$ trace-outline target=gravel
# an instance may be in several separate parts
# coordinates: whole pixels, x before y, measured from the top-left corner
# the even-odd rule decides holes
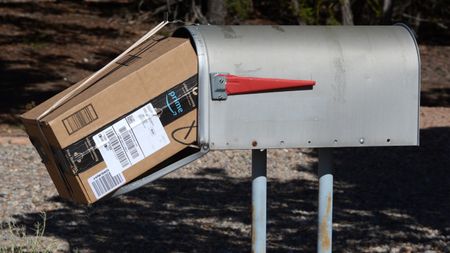
[[[1,156],[0,172],[2,176],[2,183],[0,186],[0,217],[5,218],[10,218],[19,211],[33,211],[38,212],[46,210],[49,208],[60,208],[61,204],[49,204],[46,200],[57,194],[52,182],[45,168],[41,163],[38,155],[33,146],[29,144],[25,145],[4,144],[0,146],[0,158]]]
[[[111,252],[134,251],[159,252],[248,252],[250,245],[251,222],[250,193],[250,151],[216,151],[171,174],[127,195],[98,202],[90,206],[75,205],[60,199],[35,150],[21,133],[16,137],[0,138],[0,171],[2,182],[0,189],[0,247],[7,248],[14,244],[21,245],[8,228],[9,223],[23,228],[27,235],[21,239],[28,243],[33,238],[35,225],[42,221],[42,212],[47,215],[44,235],[38,239],[42,248],[60,252],[76,251],[83,252]],[[354,252],[450,252],[450,204],[447,197],[450,191],[448,171],[450,164],[450,108],[421,107],[421,147],[341,149],[335,150],[335,192],[333,244],[335,251]],[[310,252],[315,250],[317,197],[317,153],[311,149],[282,149],[268,151],[268,247],[270,252]]]
[[[12,247],[23,247],[29,251],[80,252],[249,252],[251,242],[250,151],[211,152],[202,158],[183,168],[138,190],[118,198],[104,200],[89,206],[74,205],[57,197],[56,190],[38,156],[22,130],[6,125],[0,125],[0,252],[11,251]],[[450,252],[450,183],[450,60],[450,45],[420,45],[422,68],[421,113],[421,147],[340,149],[334,151],[335,170],[334,174],[333,249],[337,252]],[[47,91],[62,86],[67,87],[100,66],[110,56],[120,51],[150,27],[148,22],[129,23],[129,17],[115,18],[89,11],[89,6],[81,8],[78,4],[69,3],[47,7],[31,6],[33,14],[24,16],[22,8],[2,6],[1,12],[5,18],[2,30],[6,36],[24,38],[36,36],[33,29],[17,29],[18,25],[27,26],[30,22],[48,26],[51,22],[50,35],[56,43],[30,43],[26,40],[3,45],[5,69],[5,80],[11,80],[15,91],[20,87],[32,84],[26,92],[5,93],[3,99],[8,113],[0,113],[0,119],[8,119],[35,99],[50,95]],[[315,252],[317,209],[317,153],[310,149],[268,150],[268,252]],[[36,235],[36,225],[43,222],[44,213],[46,224],[43,235]],[[77,42],[81,37],[84,43],[65,43],[67,39]],[[97,59],[88,58],[96,51]]]
[[[41,251],[66,252],[249,252],[251,240],[251,208],[250,151],[234,151],[212,152],[189,165],[140,189],[118,198],[104,200],[89,206],[75,205],[60,199],[38,155],[29,142],[23,130],[6,125],[0,125],[0,252],[11,251],[14,246]],[[420,45],[422,72],[421,143],[420,147],[338,149],[334,151],[335,170],[334,175],[333,250],[337,252],[450,252],[450,202],[448,196],[450,192],[450,93],[448,88],[450,83],[449,46]],[[268,151],[268,252],[315,252],[317,228],[317,152],[311,149],[282,149]],[[45,213],[44,235],[36,235],[36,224],[42,224]]]

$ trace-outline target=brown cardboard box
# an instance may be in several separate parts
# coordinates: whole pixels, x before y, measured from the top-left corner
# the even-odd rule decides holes
[[[72,86],[22,115],[21,117],[31,141],[38,151],[61,197],[80,203],[92,203],[139,176],[183,150],[190,144],[196,141],[195,127],[197,118],[196,99],[197,79],[197,57],[189,41],[181,38],[166,38],[159,40],[152,40],[145,42],[117,61],[98,78],[78,91],[67,101],[39,120],[40,115],[54,104],[62,97],[81,84],[81,82]]]

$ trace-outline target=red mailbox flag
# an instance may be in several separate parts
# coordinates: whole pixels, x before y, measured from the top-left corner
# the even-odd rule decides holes
[[[317,83],[313,80],[296,80],[284,79],[266,78],[246,77],[238,76],[227,74],[220,74],[219,76],[225,77],[226,81],[226,91],[227,95],[243,94],[250,93],[254,93],[280,90],[284,89],[301,88],[313,86]]]

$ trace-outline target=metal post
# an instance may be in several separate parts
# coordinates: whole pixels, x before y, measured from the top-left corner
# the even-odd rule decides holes
[[[266,222],[267,218],[266,213],[267,191],[267,180],[266,176],[267,164],[267,150],[252,150],[252,253],[266,253]]]
[[[317,253],[331,253],[332,249],[332,220],[333,198],[333,186],[332,163],[332,149],[319,149],[319,164],[318,169],[319,185],[318,226],[318,232]]]

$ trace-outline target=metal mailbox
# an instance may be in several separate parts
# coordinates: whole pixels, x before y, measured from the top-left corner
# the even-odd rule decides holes
[[[175,31],[174,36],[190,38],[196,49],[199,61],[199,113],[198,140],[204,149],[250,149],[312,147],[339,147],[419,145],[419,121],[420,61],[416,40],[410,29],[402,25],[388,26],[200,26],[185,26]],[[286,90],[255,90],[226,96],[225,91],[232,81],[230,77],[242,78],[247,81],[252,77],[258,78],[254,82],[276,79],[310,81],[310,86],[293,88]]]
[[[318,176],[319,180],[317,252],[331,253],[332,233],[333,179],[332,168],[332,147],[396,146],[419,145],[419,133],[420,58],[417,44],[413,32],[404,25],[386,26],[199,26],[181,27],[172,36],[190,38],[198,56],[198,143],[201,148],[194,148],[191,154],[143,178],[124,186],[115,192],[114,196],[128,192],[157,179],[197,159],[212,149],[252,149],[252,252],[266,252],[267,148],[286,148],[309,147],[319,148]],[[169,22],[165,21],[152,30],[153,34]]]

